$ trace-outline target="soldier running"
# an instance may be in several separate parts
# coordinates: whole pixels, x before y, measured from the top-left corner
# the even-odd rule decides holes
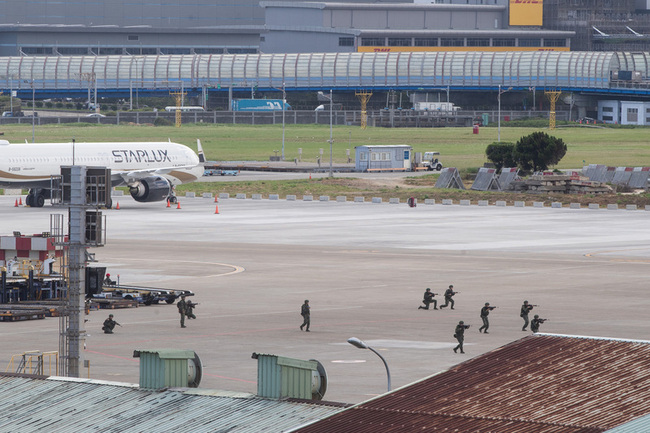
[[[483,329],[483,333],[487,334],[488,333],[489,323],[488,316],[491,310],[498,308],[493,306],[491,307],[489,303],[485,303],[484,307],[482,308],[480,312],[480,316],[483,322],[483,327],[482,325],[479,329],[480,334],[481,333]]]
[[[526,300],[522,306],[520,311],[520,315],[524,320],[524,326],[522,327],[522,331],[526,331],[526,329],[529,323],[529,320],[528,315],[535,305],[530,305],[527,300]]]
[[[458,344],[453,350],[456,354],[458,349],[460,349],[460,353],[465,353],[463,350],[464,335],[464,331],[470,327],[470,325],[464,325],[464,321],[460,321],[456,327],[455,329],[454,338],[456,338],[458,342]]]

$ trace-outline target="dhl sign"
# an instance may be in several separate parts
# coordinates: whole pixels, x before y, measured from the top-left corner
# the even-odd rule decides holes
[[[543,22],[543,0],[510,0],[509,5],[509,24],[513,26],[542,26]]]

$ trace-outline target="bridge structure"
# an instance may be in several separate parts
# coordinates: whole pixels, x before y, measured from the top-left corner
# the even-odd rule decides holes
[[[193,94],[258,90],[263,91],[306,91],[331,90],[338,92],[405,90],[425,91],[445,88],[455,91],[498,91],[499,87],[515,90],[543,89],[629,97],[650,97],[650,52],[566,52],[548,51],[526,52],[450,52],[329,53],[275,54],[109,56],[68,56],[0,57],[0,88],[5,94],[14,90],[18,97],[26,99],[36,98],[83,97],[91,90],[101,97],[127,97],[137,91],[140,97],[168,95],[171,90]],[[630,79],[616,79],[622,76]]]

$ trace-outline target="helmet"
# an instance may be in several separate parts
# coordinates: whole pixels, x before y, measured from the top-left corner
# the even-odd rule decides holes
[[[524,304],[527,304],[529,302],[526,300],[525,299]]]
[[[489,306],[490,305],[488,301],[487,303],[486,301],[485,306]]]
[[[449,285],[449,288],[453,288],[453,285]]]
[[[538,317],[540,316],[536,314],[534,317],[536,319],[540,318]]]
[[[114,317],[113,314],[109,314],[109,318],[112,317]]]
[[[427,287],[426,291],[430,291],[432,289],[428,288]]]
[[[110,277],[110,273],[107,273],[106,276],[109,277]]]
[[[307,303],[310,301],[308,300],[303,301],[306,303]]]
[[[459,321],[459,324],[462,325],[464,324],[464,321]]]

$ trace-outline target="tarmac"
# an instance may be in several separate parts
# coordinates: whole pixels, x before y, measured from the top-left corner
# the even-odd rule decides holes
[[[406,204],[234,199],[180,198],[180,209],[161,203],[137,203],[129,197],[114,197],[121,209],[106,210],[107,246],[90,249],[114,279],[118,274],[121,283],[193,290],[197,319],[186,321],[187,328],[181,330],[176,306],[164,304],[112,311],[120,325],[111,336],[101,333],[101,324],[110,311],[92,311],[85,326],[89,335],[84,356],[91,363],[83,377],[138,383],[139,359],[133,357],[133,350],[164,348],[193,349],[203,361],[204,375],[200,388],[256,393],[257,363],[250,355],[254,352],[321,361],[329,378],[325,400],[356,403],[387,391],[387,376],[383,363],[372,351],[357,349],[345,341],[357,336],[383,355],[390,369],[393,390],[531,334],[523,331],[519,310],[524,300],[540,305],[531,312],[549,320],[540,327],[542,332],[626,339],[647,339],[650,334],[650,298],[647,279],[650,260],[649,213],[643,210],[571,209],[422,205],[410,209]],[[58,350],[59,318],[32,321],[0,323],[0,369],[9,364],[10,356],[31,350]],[[15,196],[0,196],[0,216],[4,235],[17,231],[32,234],[49,230],[50,213],[67,213],[64,209],[14,207]],[[425,288],[441,294],[452,283],[457,291],[455,310],[418,310]],[[452,352],[454,327],[460,319],[472,325],[465,335],[465,356]],[[479,311],[485,302],[498,307],[490,315],[489,334],[479,334]],[[308,298],[312,309],[310,333],[300,331],[300,305]]]

